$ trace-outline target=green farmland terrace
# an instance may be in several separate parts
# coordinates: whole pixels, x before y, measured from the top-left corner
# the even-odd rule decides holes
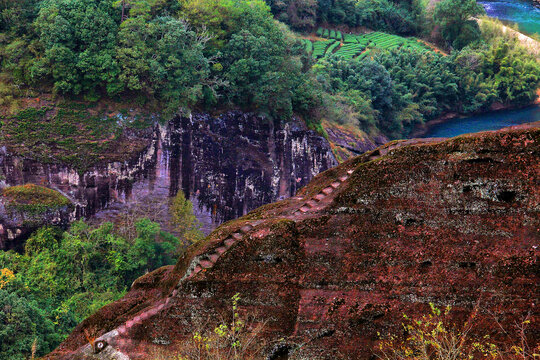
[[[420,52],[425,53],[434,51],[433,49],[415,37],[407,38],[396,35],[380,32],[373,32],[365,34],[346,34],[334,29],[319,28],[313,38],[318,40],[302,39],[306,52],[316,59],[318,59],[329,56],[333,54],[346,59],[356,58],[361,59],[365,58],[375,50],[395,50],[400,49]]]

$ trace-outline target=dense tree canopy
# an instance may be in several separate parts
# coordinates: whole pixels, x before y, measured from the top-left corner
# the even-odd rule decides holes
[[[135,224],[137,236],[131,242],[117,235],[113,224],[105,223],[94,229],[82,222],[75,222],[69,231],[63,232],[55,228],[42,228],[29,238],[26,244],[24,254],[18,254],[12,251],[0,253],[0,268],[14,273],[14,277],[4,282],[0,290],[0,359],[26,359],[31,352],[34,339],[37,343],[37,355],[45,354],[53,350],[78,323],[108,303],[121,297],[136,278],[147,272],[164,265],[173,264],[179,249],[179,239],[160,230],[159,225],[146,219],[141,219]]]
[[[422,54],[414,51],[405,51],[381,52],[371,60],[345,60],[336,56],[321,61],[314,67],[319,82],[327,92],[337,97],[337,101],[345,104],[348,111],[354,114],[353,118],[343,115],[337,116],[344,121],[357,122],[360,127],[367,130],[374,127],[393,137],[406,137],[414,125],[436,117],[447,112],[457,112],[466,113],[487,109],[495,102],[518,104],[529,104],[536,96],[536,90],[540,82],[540,64],[534,56],[528,53],[514,41],[501,39],[489,44],[466,48],[449,56],[433,53]]]
[[[460,49],[471,43],[480,39],[481,34],[478,22],[473,18],[485,14],[484,8],[474,0],[442,0],[436,4],[433,16],[435,23],[440,26],[443,37],[455,48]]]
[[[170,116],[179,110],[202,106],[231,105],[257,109],[266,113],[287,118],[291,116],[298,79],[303,79],[304,64],[297,60],[303,50],[293,51],[295,42],[292,35],[275,22],[267,4],[261,0],[216,0],[148,1],[134,0],[123,2],[108,0],[44,0],[38,3],[3,4],[2,29],[4,38],[0,37],[0,52],[2,67],[10,72],[5,75],[21,85],[51,85],[55,93],[72,96],[82,95],[88,100],[96,100],[103,96],[135,95],[147,103],[153,103],[166,115]],[[8,18],[12,12],[21,12],[21,17],[14,19]],[[18,36],[18,32],[29,32],[27,36]],[[20,10],[28,6],[28,13]]]
[[[120,70],[115,57],[115,48],[118,23],[116,19],[118,16],[110,1],[104,0],[83,0],[79,1],[59,0],[44,0],[40,5],[39,15],[34,24],[41,44],[44,48],[44,56],[33,64],[31,69],[33,77],[53,76],[55,90],[64,93],[78,94],[82,91],[93,93],[104,87],[109,95],[120,92],[117,80]]]
[[[0,1],[0,59],[3,71],[0,75],[0,93],[6,95],[0,105],[26,86],[52,87],[54,92],[69,96],[82,96],[89,101],[104,97],[135,97],[139,103],[158,110],[167,118],[182,110],[239,107],[286,119],[297,113],[310,123],[325,119],[356,122],[366,130],[381,131],[390,136],[403,136],[415,124],[452,110],[467,112],[486,109],[494,102],[525,104],[533,99],[538,82],[537,61],[510,41],[499,36],[484,39],[474,18],[484,11],[475,1],[444,0],[437,3],[431,17],[448,45],[456,49],[447,57],[435,54],[421,54],[403,50],[391,52],[374,51],[369,59],[325,59],[316,65],[299,44],[297,35],[275,20],[273,16],[297,30],[309,31],[323,21],[350,29],[358,27],[403,34],[416,34],[433,30],[423,25],[430,14],[422,9],[422,1],[354,0],[156,0],[27,0],[19,2]]]
[[[417,20],[419,9],[414,2],[401,2],[397,3],[387,0],[365,0],[361,1],[349,0],[267,0],[272,10],[277,19],[290,25],[295,30],[309,30],[319,23],[325,22],[338,25],[345,25],[353,28],[358,26],[362,26],[377,30],[387,31],[405,34],[412,34],[418,31]]]

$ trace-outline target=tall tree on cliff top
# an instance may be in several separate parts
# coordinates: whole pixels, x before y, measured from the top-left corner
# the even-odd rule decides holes
[[[116,35],[118,30],[118,15],[110,0],[80,0],[76,1],[62,0],[46,0],[41,3],[38,19],[34,23],[35,27],[45,51],[43,58],[35,62],[31,72],[35,78],[40,78],[46,75],[51,75],[54,82],[54,88],[56,92],[77,94],[84,92],[93,97],[104,87],[109,94],[117,94],[121,89],[118,84],[118,77],[120,70],[115,58]]]
[[[472,18],[485,14],[484,8],[474,0],[443,0],[436,5],[433,16],[435,23],[440,26],[440,30],[443,37],[452,47],[460,49],[471,43],[480,39],[481,35],[480,29],[477,22]]]

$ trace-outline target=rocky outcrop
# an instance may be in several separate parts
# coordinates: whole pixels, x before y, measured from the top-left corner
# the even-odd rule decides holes
[[[34,230],[45,225],[67,226],[71,222],[72,206],[70,201],[58,192],[47,188],[31,184],[21,186],[15,186],[6,188],[0,191],[0,249],[5,248],[15,248],[22,251],[22,243],[16,241],[17,239],[27,237]]]
[[[351,124],[342,125],[324,120],[322,126],[327,135],[327,138],[331,145],[333,151],[339,162],[342,162],[352,157],[362,154],[386,143],[390,140],[381,134],[374,136],[370,136],[356,126]]]
[[[241,293],[240,310],[256,312],[267,321],[264,336],[276,342],[289,341],[306,344],[301,359],[370,359],[379,333],[399,331],[404,313],[411,315],[427,312],[430,301],[440,306],[450,305],[459,316],[466,316],[481,302],[475,322],[477,332],[494,336],[492,316],[496,317],[502,326],[509,326],[529,312],[535,329],[530,336],[534,344],[538,339],[539,247],[540,174],[538,164],[540,153],[540,128],[522,126],[500,131],[461,136],[450,140],[432,139],[396,141],[348,161],[319,175],[294,197],[260,208],[237,220],[224,224],[181,257],[175,267],[162,268],[137,280],[124,298],[107,306],[81,324],[48,359],[147,359],[153,353],[174,353],[179,340],[191,336],[200,320],[210,325],[218,323],[230,297]]]
[[[129,161],[108,163],[94,166],[82,173],[66,165],[54,163],[45,163],[27,158],[22,158],[4,148],[0,154],[0,187],[30,183],[43,185],[61,192],[73,202],[74,206],[70,215],[71,219],[93,216],[107,220],[131,204],[151,201],[163,209],[154,209],[166,215],[167,199],[181,188],[193,202],[196,214],[208,232],[224,221],[236,218],[260,206],[292,195],[320,172],[336,165],[336,161],[326,140],[307,128],[299,121],[283,123],[249,113],[233,111],[217,116],[211,116],[207,114],[194,114],[188,117],[179,117],[164,125],[156,125],[153,137],[148,139],[148,145],[143,152]],[[0,249],[10,248],[24,238],[6,239],[0,233]]]

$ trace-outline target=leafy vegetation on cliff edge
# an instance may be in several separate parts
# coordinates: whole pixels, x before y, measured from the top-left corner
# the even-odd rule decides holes
[[[0,140],[2,144],[10,147],[16,154],[39,160],[44,163],[61,163],[70,165],[79,171],[83,171],[87,168],[98,163],[128,160],[143,150],[149,144],[144,135],[136,136],[128,136],[127,131],[136,132],[133,128],[137,124],[124,122],[124,114],[95,109],[91,106],[87,109],[79,109],[73,104],[69,105],[62,104],[55,106],[29,107],[5,118],[0,129]]]

